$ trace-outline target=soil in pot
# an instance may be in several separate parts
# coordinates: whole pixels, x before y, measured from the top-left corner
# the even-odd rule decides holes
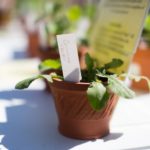
[[[61,134],[68,137],[79,139],[85,139],[83,140],[90,139],[95,139],[100,138],[109,134],[109,123],[113,113],[115,107],[118,100],[118,96],[111,94],[110,98],[107,103],[107,104],[102,110],[98,111],[93,110],[88,101],[86,93],[87,89],[89,85],[88,83],[74,83],[61,81],[57,79],[56,81],[54,78],[54,82],[50,84],[53,96],[55,100],[56,110],[58,114],[59,123],[59,127],[58,127]]]

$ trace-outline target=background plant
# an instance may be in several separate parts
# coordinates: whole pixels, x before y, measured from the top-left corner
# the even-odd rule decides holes
[[[86,4],[82,6],[80,5],[68,5],[63,3],[55,2],[49,2],[45,7],[44,12],[40,15],[36,21],[37,25],[38,24],[42,23],[43,25],[42,34],[45,35],[46,42],[49,46],[54,48],[55,49],[57,48],[56,37],[56,35],[71,32],[77,32],[78,37],[79,39],[79,43],[82,44],[87,45],[88,42],[87,37],[87,36],[89,33],[92,21],[94,19],[96,12],[96,5],[94,4]],[[84,24],[84,28],[82,27]]]

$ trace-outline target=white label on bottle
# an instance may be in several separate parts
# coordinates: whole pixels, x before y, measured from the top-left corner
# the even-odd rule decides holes
[[[64,34],[60,35],[57,35],[57,39],[59,51],[62,67],[62,69],[65,82],[66,81],[79,82],[81,79],[81,74],[79,61],[77,49],[77,45],[76,38],[75,34]]]

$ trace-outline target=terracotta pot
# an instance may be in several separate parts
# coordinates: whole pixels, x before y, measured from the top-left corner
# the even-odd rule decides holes
[[[149,70],[150,62],[150,49],[141,50],[139,49],[135,54],[133,58],[133,62],[137,67],[138,71],[137,71],[139,75],[146,76],[149,78],[150,78],[150,68]],[[133,80],[131,87],[132,85],[132,88],[144,91],[148,91],[148,89],[149,91],[148,86],[145,80],[141,80],[140,82],[134,82]]]
[[[32,31],[28,32],[30,31],[27,32],[28,40],[28,45],[27,52],[30,58],[31,57],[37,57],[38,56],[39,42],[39,35],[37,31],[34,31],[30,32]]]
[[[58,51],[50,47],[40,47],[38,51],[38,55],[41,61],[48,59],[59,59],[59,55]]]
[[[0,9],[0,26],[4,27],[5,26],[8,24],[11,18],[11,11],[10,10]]]
[[[58,80],[54,80],[54,82],[50,84],[52,92],[53,95],[55,100],[56,110],[58,114],[59,123],[59,127],[58,127],[61,134],[68,137],[79,139],[94,139],[99,138],[105,136],[110,133],[109,132],[109,123],[111,118],[118,99],[118,96],[111,94],[110,98],[106,106],[101,111],[97,111],[93,110],[88,101],[86,93],[89,83],[74,83],[61,81],[57,79]]]

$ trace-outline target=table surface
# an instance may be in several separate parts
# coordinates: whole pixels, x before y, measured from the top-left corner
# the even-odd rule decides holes
[[[68,150],[126,150],[150,150],[150,94],[139,95],[135,98],[131,100],[127,100],[120,98],[112,119],[110,126],[111,131],[109,135],[103,138],[91,141],[77,140],[68,138],[63,136],[58,132],[57,128],[58,122],[56,113],[52,97],[50,93],[44,91],[44,85],[42,81],[37,81],[31,85],[30,89],[21,91],[17,90],[14,90],[14,85],[20,80],[24,78],[33,74],[38,73],[37,68],[39,61],[38,59],[14,59],[14,53],[24,53],[24,51],[11,49],[8,45],[3,38],[0,37],[0,50],[5,49],[5,53],[2,52],[0,55],[0,68],[1,72],[0,79],[0,135],[0,150]],[[16,38],[9,39],[13,42],[19,47],[20,42],[16,42]],[[26,43],[25,38],[20,38],[21,42]],[[25,45],[23,43],[23,48]],[[12,43],[12,47],[14,46]]]

